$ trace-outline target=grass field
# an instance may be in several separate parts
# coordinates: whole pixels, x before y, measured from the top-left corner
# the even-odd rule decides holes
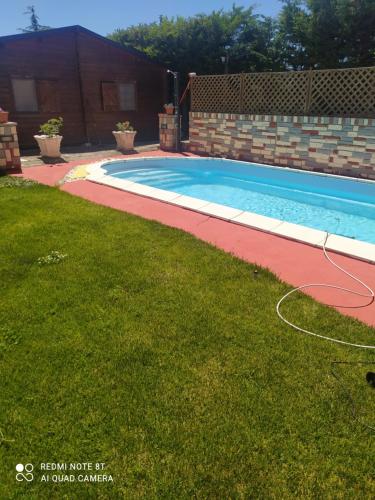
[[[0,498],[50,499],[131,498],[373,498],[375,494],[374,473],[375,436],[353,419],[347,395],[329,371],[331,360],[375,360],[370,353],[345,348],[296,333],[278,320],[274,305],[289,288],[268,271],[251,266],[180,231],[93,204],[51,188],[1,179],[0,189]],[[290,319],[324,333],[363,343],[374,342],[374,330],[302,295],[295,298],[283,309]],[[113,483],[65,483],[41,482],[40,462],[104,462],[105,473],[113,476]],[[366,367],[353,365],[336,367],[359,407],[361,420],[370,421],[375,413],[374,390],[365,383]],[[34,482],[16,482],[16,463],[34,463]]]

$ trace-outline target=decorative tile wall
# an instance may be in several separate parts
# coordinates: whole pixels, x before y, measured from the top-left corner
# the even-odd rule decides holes
[[[213,156],[223,156],[237,159],[316,171],[371,179],[375,180],[375,119],[295,116],[215,113],[191,112],[190,117],[189,142],[185,148],[194,153],[207,154]]]
[[[161,113],[159,115],[159,133],[160,149],[167,151],[176,151],[177,129],[177,115],[172,115]]]
[[[15,173],[21,171],[20,151],[19,149],[17,131],[17,124],[13,122],[0,123],[0,173]]]

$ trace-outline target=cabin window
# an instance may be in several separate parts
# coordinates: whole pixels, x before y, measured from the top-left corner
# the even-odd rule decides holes
[[[12,85],[16,111],[23,112],[34,112],[38,111],[38,106],[36,90],[35,80],[31,79],[12,79]]]
[[[114,82],[101,82],[102,99],[103,109],[105,111],[117,111],[119,108],[119,104],[117,86]]]
[[[61,112],[60,99],[60,95],[58,86],[58,82],[53,80],[37,80],[37,93],[40,111],[43,112],[48,113]]]
[[[134,81],[129,83],[120,83],[118,86],[119,100],[120,106],[120,110],[127,111],[132,111],[136,110],[136,86]]]

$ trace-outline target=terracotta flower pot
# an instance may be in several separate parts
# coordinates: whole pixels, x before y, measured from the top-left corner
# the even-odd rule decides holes
[[[135,131],[114,131],[112,132],[116,140],[117,145],[117,149],[121,151],[129,151],[134,149],[134,143],[135,135],[138,133]]]
[[[166,114],[171,115],[175,114],[174,113],[174,106],[169,106],[171,107],[165,106],[165,109],[164,107]]]
[[[9,114],[9,112],[5,111],[0,111],[0,123],[4,123],[8,122]]]
[[[34,137],[36,140],[40,149],[41,157],[57,158],[61,157],[60,146],[63,137],[59,135],[49,137],[45,135],[35,135]]]

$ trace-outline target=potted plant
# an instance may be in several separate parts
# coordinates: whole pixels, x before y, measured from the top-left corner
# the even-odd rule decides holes
[[[5,111],[0,107],[0,123],[4,123],[8,122],[9,112]]]
[[[174,107],[173,103],[169,103],[164,105],[165,112],[170,115],[173,115],[174,113]]]
[[[117,149],[121,151],[129,151],[134,149],[134,140],[137,133],[130,124],[129,120],[124,122],[120,122],[116,124],[117,131],[112,132],[116,140],[117,145]]]
[[[40,149],[41,157],[57,158],[61,157],[60,148],[61,141],[63,137],[60,135],[60,131],[63,125],[63,117],[53,118],[49,120],[45,123],[40,126],[40,131],[41,135],[35,135],[34,137],[36,140]]]

